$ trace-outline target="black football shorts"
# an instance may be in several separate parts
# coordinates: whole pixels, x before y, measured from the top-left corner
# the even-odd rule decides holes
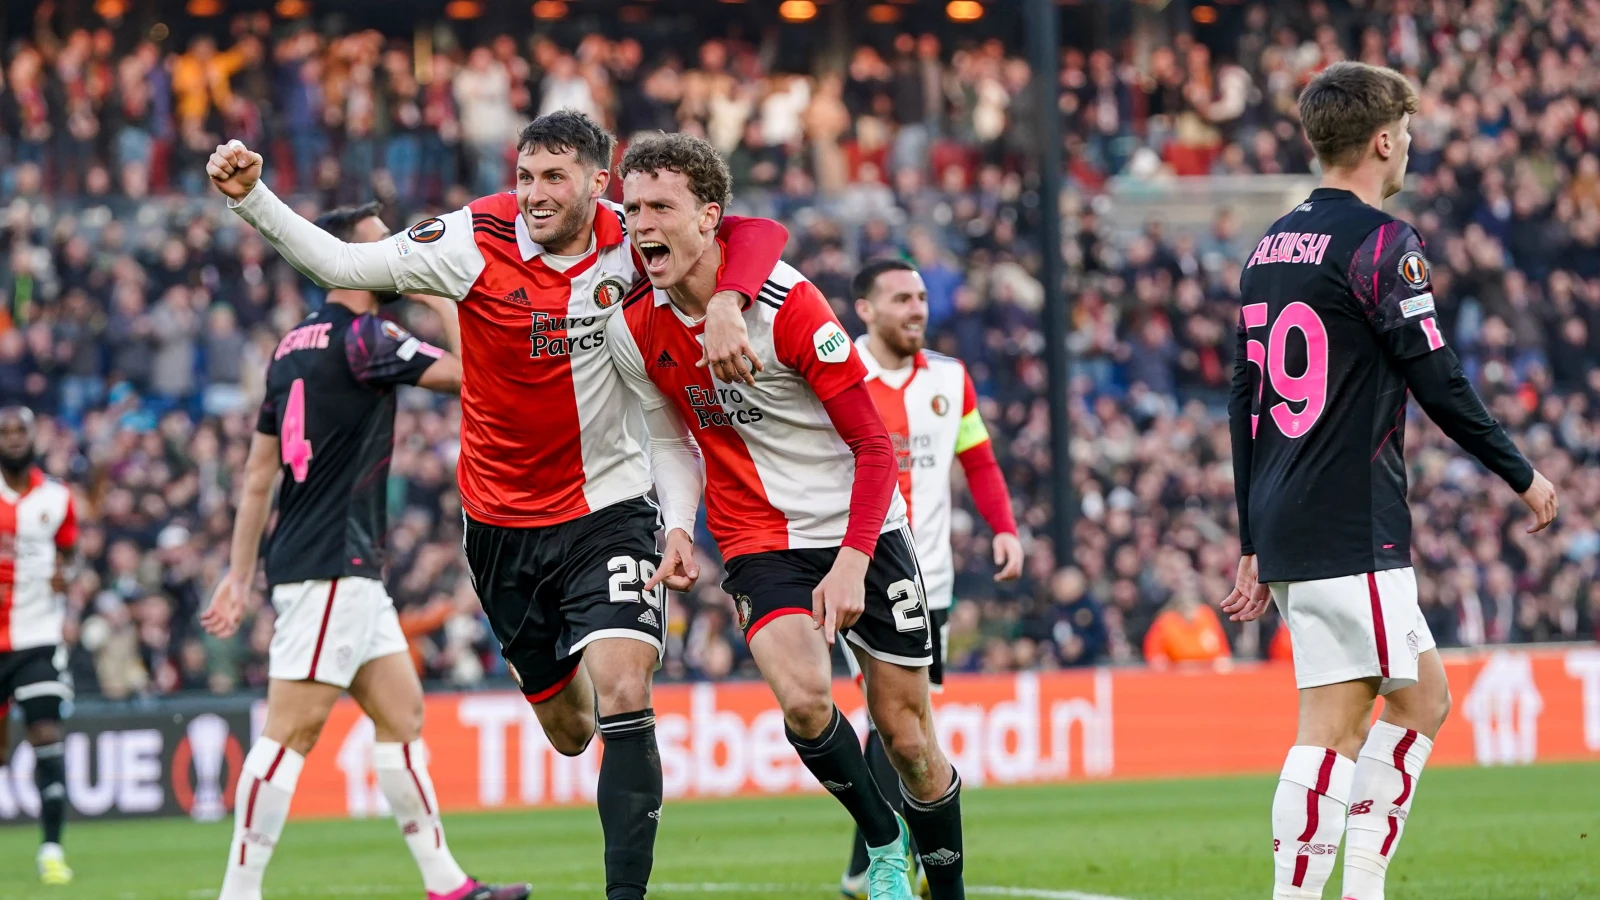
[[[865,577],[865,610],[857,622],[842,632],[846,640],[877,659],[909,667],[930,667],[936,658],[933,635],[921,577],[909,529],[903,528],[881,534]],[[734,598],[739,625],[748,640],[770,621],[787,614],[812,614],[812,592],[833,566],[839,547],[786,549],[747,554],[728,560],[723,587]]]
[[[474,586],[514,678],[530,702],[538,703],[557,695],[574,677],[584,647],[595,640],[622,636],[645,641],[662,653],[666,619],[665,587],[659,586],[647,596],[641,590],[661,562],[655,539],[659,511],[646,499],[638,498],[611,505],[569,522],[533,528],[511,528],[485,524],[466,518],[464,547]]]
[[[9,702],[13,700],[22,708],[25,721],[29,724],[40,721],[59,721],[62,717],[61,703],[73,699],[71,677],[65,670],[66,654],[63,647],[44,646],[0,653],[0,718],[4,715]],[[4,748],[0,746],[0,755],[4,755]]]

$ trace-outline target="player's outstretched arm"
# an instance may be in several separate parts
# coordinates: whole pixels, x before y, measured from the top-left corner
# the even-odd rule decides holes
[[[229,571],[218,585],[207,607],[201,614],[201,624],[209,633],[221,637],[231,636],[238,628],[254,577],[261,540],[270,512],[271,494],[280,466],[280,439],[275,435],[258,432],[253,436],[246,464],[243,485],[232,536]]]
[[[294,267],[325,288],[383,291],[400,290],[387,259],[394,252],[389,241],[353,244],[339,240],[297,214],[260,180],[264,158],[236,140],[218,147],[208,161],[207,171],[218,190],[228,197],[229,208],[254,227]]]

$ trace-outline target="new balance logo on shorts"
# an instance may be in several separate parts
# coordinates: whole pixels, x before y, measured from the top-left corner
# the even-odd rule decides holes
[[[654,627],[659,627],[659,620],[652,609],[646,609],[638,618],[638,622]]]
[[[920,857],[924,864],[930,866],[943,866],[952,864],[962,859],[959,851],[952,851],[946,848],[939,848],[931,852],[923,854]]]
[[[1362,815],[1371,813],[1374,801],[1370,800],[1363,800],[1351,805],[1348,810],[1348,815]]]
[[[657,368],[677,367],[677,364],[668,351],[663,350],[656,360],[655,364]]]

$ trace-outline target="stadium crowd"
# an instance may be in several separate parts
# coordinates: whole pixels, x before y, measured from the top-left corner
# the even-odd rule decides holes
[[[728,155],[740,212],[777,216],[791,227],[790,257],[830,298],[852,331],[848,278],[863,259],[898,253],[917,263],[930,289],[932,347],[968,361],[1008,479],[1031,558],[1020,583],[993,584],[986,532],[958,489],[953,667],[997,671],[1147,660],[1156,665],[1285,655],[1287,642],[1273,620],[1237,629],[1215,616],[1238,558],[1224,398],[1233,363],[1238,267],[1252,245],[1226,209],[1206,234],[1169,234],[1159,221],[1131,237],[1113,232],[1094,203],[1111,175],[1309,173],[1294,117],[1296,89],[1318,68],[1343,57],[1399,66],[1423,88],[1410,159],[1416,187],[1395,201],[1429,240],[1443,325],[1489,404],[1563,496],[1555,533],[1530,540],[1516,499],[1414,412],[1408,432],[1421,601],[1441,646],[1596,638],[1600,620],[1600,189],[1600,3],[1560,0],[1395,2],[1255,4],[1225,54],[1183,33],[1145,53],[1066,50],[1054,84],[996,42],[945,47],[930,34],[857,47],[841,72],[772,72],[760,48],[710,39],[689,60],[593,34],[574,48],[519,34],[469,48],[442,41],[426,59],[374,32],[326,35],[251,14],[234,20],[227,38],[125,45],[106,28],[44,14],[34,35],[5,48],[0,104],[0,404],[25,403],[42,414],[40,462],[78,492],[82,562],[69,583],[69,635],[79,687],[117,697],[264,684],[270,605],[231,642],[202,636],[194,619],[226,561],[235,479],[243,464],[266,363],[278,336],[323,297],[229,215],[205,182],[204,157],[226,136],[263,148],[273,188],[313,210],[379,196],[392,226],[508,186],[514,128],[537,113],[571,106],[602,119],[622,137],[652,128],[700,132]],[[456,405],[418,392],[403,394],[391,479],[390,585],[425,677],[463,686],[504,671],[465,577],[454,483]],[[1074,485],[1082,506],[1070,555],[1049,546],[1048,442],[1030,108],[1039,90],[1056,90],[1068,125],[1069,211],[1063,250],[1070,269]],[[673,602],[665,678],[715,679],[752,670],[709,552],[698,588]],[[440,334],[428,311],[411,303],[397,313],[425,338]]]

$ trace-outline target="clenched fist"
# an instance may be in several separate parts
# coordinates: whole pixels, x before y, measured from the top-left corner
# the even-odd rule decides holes
[[[242,201],[251,191],[259,180],[263,165],[262,155],[249,150],[241,141],[233,140],[223,145],[219,145],[209,159],[207,165],[207,173],[220,192],[235,202]]]

